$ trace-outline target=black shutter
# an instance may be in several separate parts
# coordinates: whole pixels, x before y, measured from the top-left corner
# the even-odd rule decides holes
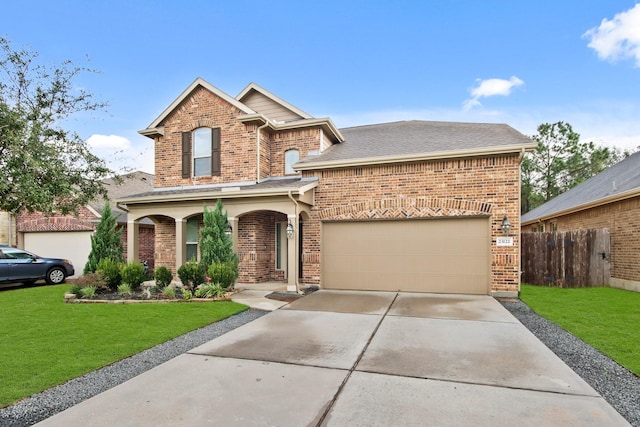
[[[191,153],[192,149],[191,136],[191,132],[182,132],[182,178],[191,178],[191,164],[192,158]]]
[[[221,176],[221,135],[220,128],[212,128],[211,159],[211,172],[213,176]]]

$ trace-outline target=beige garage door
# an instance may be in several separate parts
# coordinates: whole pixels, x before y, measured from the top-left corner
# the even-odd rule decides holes
[[[488,217],[455,219],[389,220],[353,222],[326,222],[322,224],[322,273],[321,282],[323,287],[329,289],[385,290],[398,291],[477,294],[489,294],[490,250],[490,227]]]
[[[81,276],[91,250],[91,244],[90,237],[93,232],[85,231],[69,231],[67,232],[30,232],[24,234],[24,249],[44,257],[61,258],[70,260],[74,266],[75,274],[73,277]]]

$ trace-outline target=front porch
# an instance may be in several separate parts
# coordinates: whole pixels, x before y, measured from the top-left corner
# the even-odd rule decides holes
[[[222,199],[230,228],[234,252],[239,256],[239,283],[253,284],[278,282],[285,286],[287,292],[299,292],[303,268],[301,255],[303,246],[302,232],[304,222],[309,220],[309,214],[313,199],[313,186],[306,188],[297,187],[292,188],[272,190],[257,194],[247,194],[246,189],[234,188],[230,190],[216,189],[215,194],[205,195],[200,192],[190,194],[189,200],[158,200],[157,194],[145,195],[139,199],[126,201],[128,216],[128,260],[139,260],[139,223],[144,217],[154,221],[156,231],[155,246],[155,266],[165,266],[175,273],[180,266],[192,259],[199,260],[199,231],[203,225],[203,213],[205,205],[212,210],[218,198]],[[288,225],[292,232],[287,234]],[[303,180],[296,179],[297,184]]]

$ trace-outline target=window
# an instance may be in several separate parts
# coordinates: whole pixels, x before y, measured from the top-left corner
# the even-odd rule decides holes
[[[275,266],[276,270],[286,270],[287,251],[288,247],[287,244],[286,231],[287,223],[283,222],[276,222],[275,243],[275,253],[276,257],[275,262]]]
[[[197,128],[192,132],[182,132],[182,174],[183,178],[203,176],[219,176],[221,171],[220,146],[220,128]]]
[[[293,174],[298,173],[293,169],[292,165],[299,161],[299,151],[295,149],[293,149],[285,152],[285,174]]]
[[[186,257],[187,261],[194,259],[198,260],[198,235],[199,221],[197,215],[196,217],[192,217],[187,220],[186,229]]]

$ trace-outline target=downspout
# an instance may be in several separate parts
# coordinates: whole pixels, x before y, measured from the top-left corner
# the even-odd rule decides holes
[[[300,293],[300,287],[298,278],[299,274],[298,269],[299,263],[298,256],[300,248],[298,248],[299,242],[299,238],[295,245],[297,249],[294,255],[294,261],[295,269],[294,277],[296,289],[296,293]],[[295,206],[295,214],[297,220],[298,218],[298,203],[292,195],[292,190],[288,190],[288,196],[293,202]],[[299,228],[299,225],[295,228]],[[299,230],[296,231],[299,233]]]
[[[261,130],[267,127],[268,127],[269,124],[268,119],[265,123],[257,128],[257,139],[256,137],[257,143],[257,176],[256,183],[259,183],[261,179],[261,174],[260,149],[260,145],[261,141],[260,134]]]

